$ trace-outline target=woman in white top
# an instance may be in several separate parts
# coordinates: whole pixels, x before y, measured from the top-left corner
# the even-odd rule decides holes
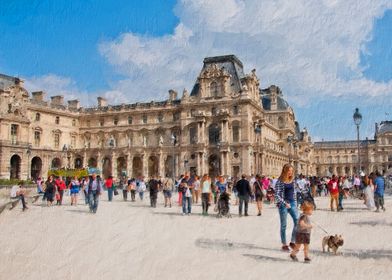
[[[199,199],[200,193],[200,181],[198,176],[195,176],[195,181],[193,183],[193,188],[194,186],[193,191],[194,192],[193,199],[193,203],[196,203],[197,204]]]
[[[202,215],[208,215],[208,208],[210,204],[211,192],[211,178],[206,174],[205,174],[202,179],[201,184],[201,189],[202,195],[201,194],[202,207],[202,211],[203,209]]]

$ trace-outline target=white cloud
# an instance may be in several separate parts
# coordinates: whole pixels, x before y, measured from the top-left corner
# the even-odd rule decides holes
[[[299,0],[295,1],[277,0],[228,0],[224,1],[210,0],[179,0],[175,8],[175,12],[179,19],[179,23],[173,34],[157,38],[137,35],[130,33],[122,34],[117,40],[104,42],[100,46],[100,52],[125,78],[113,87],[113,91],[120,92],[131,101],[164,99],[168,89],[173,88],[181,91],[183,87],[191,88],[202,65],[203,58],[207,56],[230,54],[235,54],[243,61],[246,71],[256,67],[263,88],[275,83],[282,88],[288,99],[298,105],[305,105],[314,98],[322,98],[327,96],[360,97],[385,97],[392,94],[392,83],[378,83],[364,77],[360,62],[360,54],[366,43],[371,39],[373,26],[375,19],[381,17],[386,9],[392,9],[392,2],[388,0],[375,1],[371,0],[327,0],[319,1]]]
[[[24,82],[24,86],[29,92],[40,91],[44,91],[46,94],[46,100],[49,101],[51,96],[61,95],[64,96],[65,100],[79,99],[82,105],[86,106],[91,106],[95,105],[96,101],[97,94],[89,93],[79,90],[75,82],[71,78],[59,76],[54,74],[49,74],[42,76],[34,77],[30,77],[26,78]]]

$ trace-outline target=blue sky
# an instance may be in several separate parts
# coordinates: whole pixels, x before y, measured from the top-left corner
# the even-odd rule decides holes
[[[281,87],[286,98],[292,106],[302,127],[306,126],[315,140],[355,139],[355,128],[352,121],[352,115],[355,107],[359,107],[364,117],[361,135],[373,137],[374,123],[390,118],[385,113],[392,115],[392,1],[322,0],[318,1],[214,0],[193,1],[189,0],[114,1],[104,0],[96,1],[0,0],[0,73],[23,77],[28,90],[46,90],[49,95],[62,94],[68,98],[79,97],[84,104],[92,104],[98,95],[106,96],[116,103],[166,98],[168,89],[174,88],[181,93],[183,88],[190,90],[202,65],[203,58],[212,55],[235,54],[243,61],[246,73],[255,67],[263,88],[275,84]]]

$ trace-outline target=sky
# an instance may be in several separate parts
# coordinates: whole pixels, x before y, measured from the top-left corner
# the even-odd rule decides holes
[[[234,54],[243,62],[246,74],[255,67],[262,89],[274,84],[281,88],[285,98],[293,109],[301,127],[306,127],[314,141],[329,140],[347,140],[356,138],[356,130],[352,117],[357,106],[364,117],[359,131],[362,138],[373,139],[375,122],[392,119],[392,0],[298,0],[294,1],[276,0],[175,0],[125,1],[93,0],[77,1],[55,0],[0,0],[0,73],[22,78],[28,91],[45,90],[48,96],[62,94],[67,99],[79,98],[84,106],[95,106],[97,96],[104,96],[113,104],[167,99],[169,89],[174,89],[181,93],[184,88],[190,91],[201,69],[204,57],[219,55]]]

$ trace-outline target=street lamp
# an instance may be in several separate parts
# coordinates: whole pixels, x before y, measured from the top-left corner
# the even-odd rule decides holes
[[[359,127],[361,123],[362,119],[362,115],[360,113],[358,108],[355,108],[355,111],[353,115],[353,119],[355,124],[357,128],[357,137],[358,155],[358,169],[357,171],[359,175],[361,171],[361,165],[360,152],[359,131]]]
[[[173,146],[172,156],[173,160],[173,164],[172,175],[173,183],[175,183],[175,147],[177,143],[177,138],[175,134],[173,132],[171,135],[171,138]]]
[[[259,148],[261,143],[260,138],[261,133],[262,129],[261,125],[257,123],[255,123],[254,131],[256,135],[257,149],[255,161],[256,165],[256,173],[258,173],[258,171],[262,171],[260,169],[260,165],[259,156],[258,154],[260,150]]]

